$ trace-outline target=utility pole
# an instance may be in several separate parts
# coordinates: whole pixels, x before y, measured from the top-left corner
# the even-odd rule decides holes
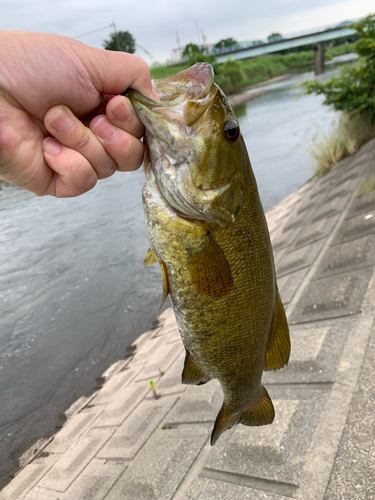
[[[181,60],[182,56],[182,52],[180,42],[179,33],[176,29],[177,48],[178,59]]]
[[[113,19],[112,22],[110,26],[113,27],[117,45],[118,51],[121,51],[121,46],[119,36],[116,27],[115,21]]]
[[[196,31],[197,35],[198,45],[199,46],[201,45],[200,34],[199,29],[198,20],[196,20]]]
[[[204,52],[206,48],[206,37],[203,30],[201,31],[202,41],[202,51]]]

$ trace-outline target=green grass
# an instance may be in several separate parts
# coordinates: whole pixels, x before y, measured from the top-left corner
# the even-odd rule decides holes
[[[188,65],[174,66],[161,66],[153,68],[150,69],[152,79],[162,79],[177,73],[186,69],[190,66],[187,64]]]
[[[354,49],[355,43],[348,43],[346,44],[339,45],[332,47],[328,47],[325,52],[325,59],[328,60],[332,59],[333,57],[345,54],[354,52]]]
[[[328,172],[333,166],[346,157],[351,155],[357,151],[363,144],[375,136],[375,124],[368,116],[360,115],[349,117],[346,113],[342,113],[338,122],[334,124],[331,130],[328,134],[320,134],[314,146],[310,149],[310,153],[317,162],[317,166],[315,171],[315,175],[320,175]],[[368,189],[365,185],[363,189]]]
[[[375,177],[373,176],[369,176],[362,182],[361,186],[358,187],[355,192],[357,198],[363,195],[363,194],[367,194],[371,192],[374,189],[375,185]]]

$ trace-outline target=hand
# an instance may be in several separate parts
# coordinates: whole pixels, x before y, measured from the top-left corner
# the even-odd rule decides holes
[[[98,180],[110,176],[117,170],[134,170],[141,165],[143,157],[143,145],[140,140],[144,130],[128,99],[118,94],[130,87],[151,98],[158,99],[153,89],[147,64],[140,58],[134,55],[89,47],[75,40],[60,36],[28,32],[0,31],[0,178],[31,191],[40,196],[48,194],[59,197],[77,196],[93,188]]]

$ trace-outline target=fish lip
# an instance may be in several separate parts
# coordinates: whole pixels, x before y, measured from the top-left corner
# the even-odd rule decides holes
[[[129,88],[121,95],[123,95],[128,98],[131,102],[135,101],[138,103],[142,104],[147,107],[168,107],[170,103],[164,103],[157,101],[154,100],[145,96],[137,91],[133,89]]]

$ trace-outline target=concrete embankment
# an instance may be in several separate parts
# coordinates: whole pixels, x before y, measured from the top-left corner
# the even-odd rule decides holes
[[[291,76],[288,74],[284,74],[262,82],[250,86],[242,90],[240,93],[227,96],[232,107],[244,104],[249,101],[257,98],[265,94],[267,91],[266,89],[256,90],[257,88],[262,87],[286,79]]]
[[[76,402],[63,428],[44,443],[31,460],[0,493],[1,500],[109,500],[266,499],[277,500],[294,498],[304,500],[375,499],[373,439],[375,415],[374,349],[375,337],[375,191],[362,193],[364,180],[375,175],[375,139],[339,164],[326,176],[312,180],[268,212],[267,217],[274,249],[280,291],[289,319],[292,342],[292,353],[289,366],[281,371],[265,373],[263,381],[275,404],[276,418],[271,426],[252,428],[239,425],[224,434],[212,449],[209,444],[209,436],[222,399],[222,392],[216,381],[198,387],[181,385],[180,381],[184,352],[172,311],[167,309],[158,319],[153,330],[145,333],[135,342],[129,357],[112,365],[104,375],[106,382],[97,392]],[[150,379],[156,383],[158,399],[154,398],[149,386]]]

